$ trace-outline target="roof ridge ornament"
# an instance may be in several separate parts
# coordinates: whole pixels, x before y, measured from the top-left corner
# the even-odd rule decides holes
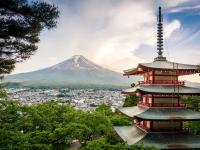
[[[158,22],[157,27],[157,51],[158,55],[155,59],[154,57],[154,61],[166,61],[166,57],[163,57],[162,53],[163,55],[163,17],[161,12],[161,8],[160,5],[158,9],[159,11],[157,19]]]

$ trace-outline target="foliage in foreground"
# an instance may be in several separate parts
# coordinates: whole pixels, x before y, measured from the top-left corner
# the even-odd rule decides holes
[[[0,39],[0,50],[1,48],[0,55],[0,74],[6,74],[11,72],[14,68],[16,62],[22,61],[27,59],[34,54],[37,49],[37,45],[36,45],[39,41],[39,36],[40,32],[44,29],[50,29],[55,27],[57,23],[57,19],[59,15],[58,9],[54,5],[39,1],[33,0],[0,0]]]
[[[61,105],[55,102],[51,102],[30,106],[22,106],[16,102],[5,100],[0,100],[0,149],[5,150],[48,150],[63,150],[69,148],[70,144],[73,140],[78,139],[82,144],[81,150],[82,149],[86,150],[95,149],[113,149],[119,150],[124,149],[139,149],[139,147],[133,146],[131,147],[122,142],[120,138],[117,136],[112,127],[114,125],[130,125],[131,121],[127,118],[113,113],[109,107],[103,104],[94,111],[90,113],[85,112],[75,109],[68,105]]]
[[[125,99],[125,101],[123,107],[127,107],[136,106],[139,100],[139,97],[135,95],[127,95]]]
[[[200,113],[200,97],[198,96],[183,96],[182,99],[184,103],[186,103],[188,109],[190,109],[194,111],[199,111]],[[184,126],[190,129],[190,133],[191,132],[195,134],[200,135],[200,121],[188,121],[184,123]]]
[[[105,138],[99,138],[99,139],[91,141],[88,141],[86,146],[80,149],[85,150],[157,150],[157,148],[151,147],[145,147],[142,145],[133,145],[129,146],[122,143],[117,143],[119,144],[112,145],[108,143],[107,142]]]

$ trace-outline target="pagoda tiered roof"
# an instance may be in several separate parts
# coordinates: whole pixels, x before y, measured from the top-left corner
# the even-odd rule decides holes
[[[160,149],[199,149],[200,145],[200,136],[189,134],[191,133],[185,132],[168,132],[170,133],[164,132],[151,132],[147,133],[141,130],[137,127],[134,125],[132,126],[118,127],[114,127],[114,128],[120,137],[129,145],[135,144],[139,145],[141,144],[147,146],[152,146],[156,147]]]
[[[150,108],[142,113],[136,115],[135,117],[140,118],[142,120],[160,120],[158,121],[165,120],[177,120],[181,121],[194,120],[200,120],[200,112],[196,112],[188,109],[182,108],[151,108],[150,106]]]
[[[142,113],[148,109],[149,108],[137,107],[139,106],[135,106],[131,107],[126,107],[118,108],[117,111],[129,117],[133,117],[141,113]]]
[[[146,94],[144,93],[155,94],[171,94],[169,95],[173,94],[186,95],[200,95],[200,90],[199,88],[189,87],[182,85],[160,85],[156,84],[158,85],[146,84],[148,85],[138,85],[132,88],[127,89],[122,91],[123,94],[133,94],[138,92],[142,93]]]
[[[145,108],[138,106],[134,106],[132,107],[127,107],[119,108],[118,111],[127,116],[131,118],[135,118],[134,117],[138,118],[142,120],[160,120],[158,121],[167,120],[177,120],[181,121],[194,120],[200,120],[200,112],[196,112],[188,109],[182,108],[152,108],[154,107]]]
[[[178,149],[176,150],[185,149],[199,149],[200,145],[200,136],[194,135],[191,134],[186,132],[168,133],[163,133],[161,132],[157,133],[153,133],[149,132],[144,138],[135,144],[143,144],[146,146],[154,146],[160,149]]]
[[[135,68],[130,69],[128,70],[124,70],[124,74],[125,76],[136,75],[143,74],[145,72],[153,70],[162,70],[167,71],[174,70],[176,71],[178,75],[184,75],[196,73],[199,73],[198,69],[198,65],[194,65],[178,63],[173,62],[165,60],[166,61],[154,61],[150,63],[141,63]]]
[[[140,141],[140,140],[144,138],[147,133],[137,127],[133,125],[134,126],[126,126],[122,127],[116,126],[114,128],[115,130],[122,139],[127,142],[127,144],[131,145],[136,143]]]

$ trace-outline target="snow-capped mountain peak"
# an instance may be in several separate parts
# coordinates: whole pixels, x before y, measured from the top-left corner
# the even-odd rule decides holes
[[[75,55],[73,56],[69,59],[62,62],[51,67],[51,69],[64,69],[62,70],[67,69],[81,69],[96,70],[103,69],[103,68],[92,62],[83,56],[81,55]]]

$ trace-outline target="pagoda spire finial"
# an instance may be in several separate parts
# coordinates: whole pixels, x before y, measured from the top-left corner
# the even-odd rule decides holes
[[[153,60],[158,61],[166,61],[166,57],[163,57],[162,53],[163,55],[163,17],[161,12],[161,8],[159,5],[158,11],[159,9],[158,15],[157,22],[158,20],[157,29],[157,49],[158,57],[157,57]]]

